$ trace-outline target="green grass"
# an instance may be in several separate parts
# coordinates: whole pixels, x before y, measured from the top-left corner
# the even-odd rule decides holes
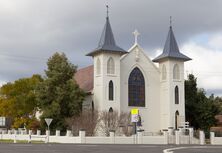
[[[6,139],[2,140],[4,139],[0,140],[0,143],[14,143],[14,140],[8,139]],[[17,140],[16,143],[28,143],[28,141],[26,140]],[[30,142],[36,144],[41,143],[46,143],[43,141],[32,141]]]

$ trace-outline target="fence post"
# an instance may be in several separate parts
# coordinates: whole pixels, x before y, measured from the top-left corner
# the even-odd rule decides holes
[[[66,135],[68,137],[72,136],[71,135],[71,130],[67,130]]]
[[[190,141],[189,139],[190,144],[193,144],[193,139],[194,133],[193,128],[189,128],[189,137]]]
[[[173,135],[173,129],[174,131],[173,127],[168,127],[168,133],[169,135]],[[165,129],[164,128],[164,130],[165,130]]]
[[[137,139],[138,144],[143,144],[143,131],[145,130],[137,130],[137,137],[138,141]]]
[[[46,130],[46,134],[47,140],[46,138],[46,143],[49,143],[50,131],[51,130]]]
[[[56,136],[60,136],[60,130],[56,130]]]
[[[200,145],[204,145],[205,143],[205,136],[204,131],[199,131],[200,137]]]
[[[176,145],[179,145],[180,143],[180,131],[179,130],[175,130],[175,133]]]
[[[80,129],[79,134],[80,139],[80,143],[86,143],[85,130],[84,129]]]
[[[210,132],[210,141],[211,145],[214,145],[215,133],[214,132]]]
[[[17,143],[17,130],[14,130],[14,143]]]
[[[168,130],[167,129],[163,129],[164,143],[164,144],[168,144]],[[169,129],[169,134],[172,134],[170,130],[172,129]]]
[[[111,130],[109,131],[111,143],[114,144],[115,144],[115,130]]]
[[[28,132],[29,138],[28,139],[28,143],[31,143],[31,140],[32,130],[29,130]]]
[[[40,136],[41,135],[41,131],[39,130],[37,130],[37,136]]]

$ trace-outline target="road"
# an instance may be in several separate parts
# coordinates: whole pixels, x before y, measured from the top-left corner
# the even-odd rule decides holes
[[[91,145],[73,144],[0,144],[0,153],[163,153],[163,150],[171,148],[173,148],[174,153],[221,153],[222,151],[222,146],[184,146],[162,145],[100,145],[94,144],[96,145],[89,144]]]

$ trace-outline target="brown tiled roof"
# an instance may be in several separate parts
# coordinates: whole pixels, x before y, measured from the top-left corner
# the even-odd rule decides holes
[[[82,89],[86,92],[91,92],[93,88],[93,65],[83,68],[79,69],[76,73],[74,77],[76,81],[80,87]]]

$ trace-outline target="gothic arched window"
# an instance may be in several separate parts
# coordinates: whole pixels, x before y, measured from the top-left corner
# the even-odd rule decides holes
[[[107,74],[114,74],[115,72],[115,65],[114,61],[112,57],[110,57],[107,62]]]
[[[179,104],[179,89],[177,85],[175,88],[175,104]]]
[[[109,100],[113,100],[114,98],[114,91],[113,82],[112,79],[109,83]]]
[[[178,64],[175,64],[173,70],[173,79],[175,79],[179,80],[180,78],[180,72]]]
[[[163,63],[162,70],[162,80],[166,80],[167,73],[166,68],[166,67]]]
[[[130,74],[128,82],[128,105],[131,106],[136,106],[145,107],[145,82],[144,77],[142,73],[138,67],[135,67]]]
[[[97,75],[101,74],[101,63],[99,57],[96,62],[96,73]]]

